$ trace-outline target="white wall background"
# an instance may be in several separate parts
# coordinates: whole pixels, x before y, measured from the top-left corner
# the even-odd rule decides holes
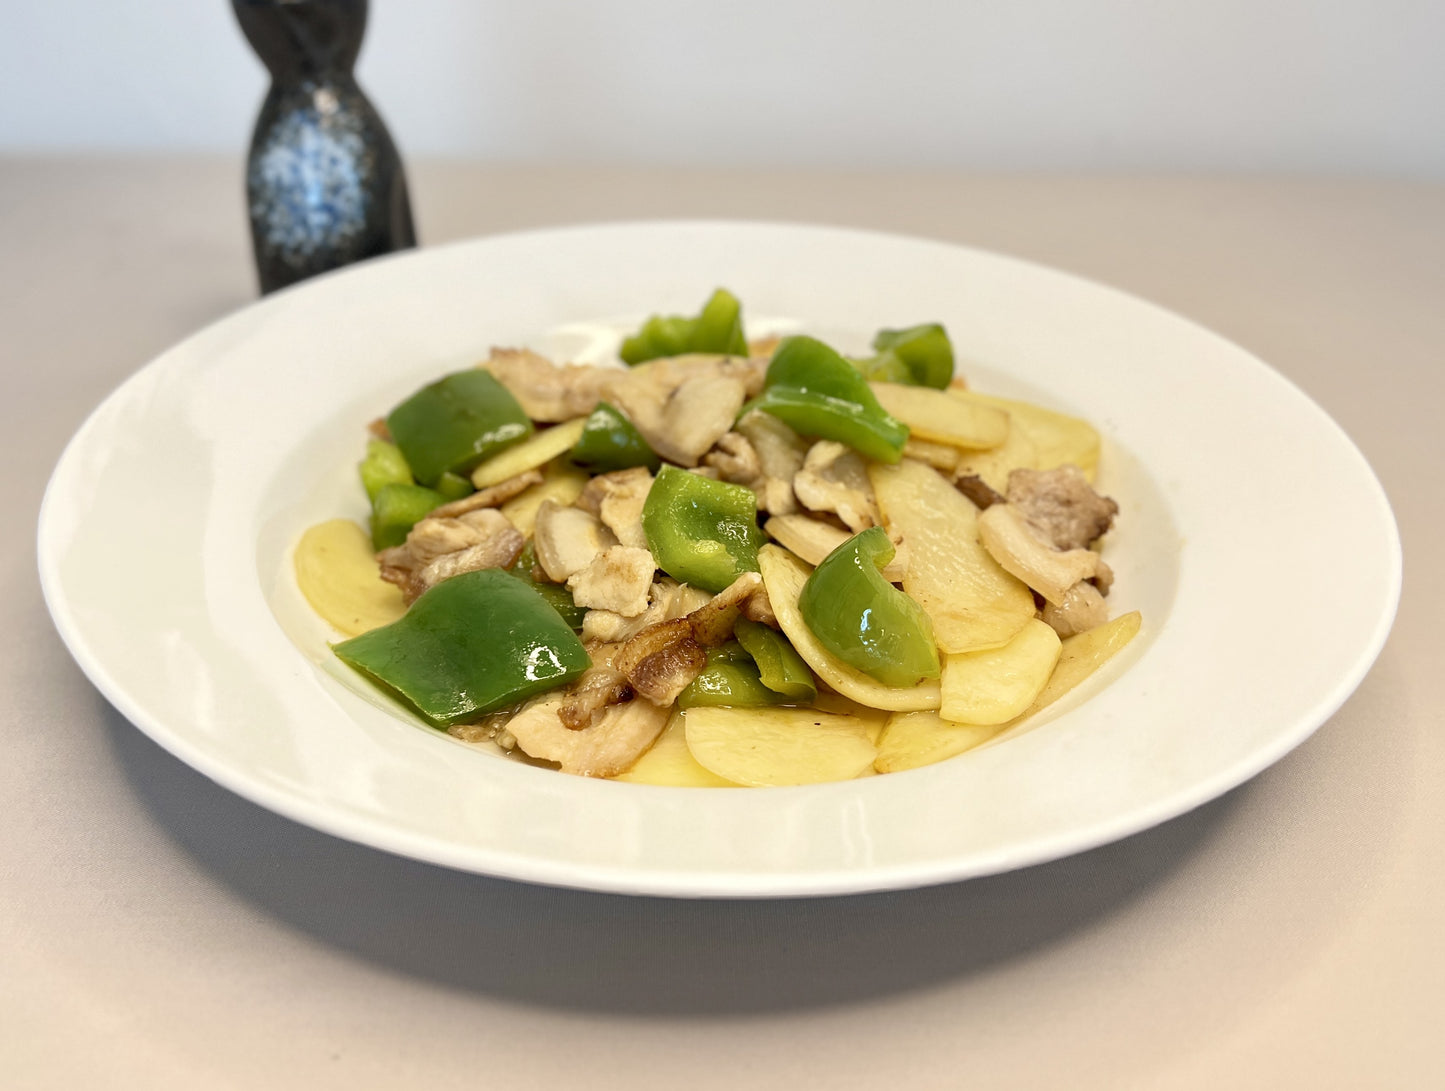
[[[891,0],[575,0],[375,0],[359,76],[406,154],[481,157],[499,161],[1089,170],[1265,170],[1445,177],[1445,0]],[[0,0],[0,152],[105,149],[233,151],[243,148],[266,83],[224,0]]]

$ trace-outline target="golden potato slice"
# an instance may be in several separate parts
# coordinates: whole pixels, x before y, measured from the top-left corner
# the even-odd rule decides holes
[[[479,489],[494,485],[529,470],[540,467],[573,448],[581,436],[586,421],[583,417],[540,430],[521,443],[508,448],[477,466],[471,474],[472,484]]]
[[[956,470],[961,456],[986,453],[971,451],[910,436],[903,447],[903,456],[917,460],[933,467],[949,476]]]
[[[721,707],[694,707],[683,714],[687,746],[696,760],[707,769],[725,779],[748,786],[790,786],[851,779],[871,770],[877,753],[864,720],[805,708],[779,707],[752,709]]]
[[[1029,403],[950,388],[945,395],[965,404],[1004,410],[1009,415],[1013,429],[1023,431],[1035,447],[1037,464],[1029,468],[1047,470],[1069,462],[1078,465],[1089,480],[1093,481],[1099,460],[1100,440],[1098,432],[1086,421]],[[1003,488],[991,481],[996,488]]]
[[[1001,647],[945,656],[942,673],[940,714],[944,719],[958,723],[997,725],[1013,720],[1030,707],[1047,683],[1061,654],[1061,642],[1054,630],[1044,622],[1031,618],[1009,642]]]
[[[1004,730],[1004,725],[959,724],[945,720],[934,711],[891,713],[878,744],[879,752],[873,767],[880,773],[896,772],[920,767],[950,758],[984,743]]]
[[[545,501],[552,500],[565,507],[574,504],[589,480],[588,474],[563,460],[558,459],[544,466],[544,480],[502,504],[499,510],[523,535],[530,537],[534,531],[537,511]]]
[[[1137,611],[1132,611],[1086,631],[1067,638],[1062,643],[1058,662],[1044,687],[1020,718],[1029,716],[1059,699],[1091,675],[1132,640],[1141,627],[1141,614]]]
[[[612,779],[629,782],[671,787],[739,787],[737,783],[716,775],[698,763],[687,746],[682,711],[675,711],[661,734],[648,751],[629,770]]]
[[[851,533],[807,515],[795,513],[770,517],[763,526],[764,532],[814,568],[835,549],[852,537]],[[881,569],[885,579],[893,583],[901,582],[906,571],[906,551],[901,549],[895,552],[895,558]]]
[[[850,716],[860,720],[865,724],[870,739],[876,746],[890,716],[894,713],[860,704],[842,695],[820,687],[812,704],[813,708],[821,711]]]
[[[897,465],[869,464],[869,474],[886,527],[902,536],[910,555],[902,587],[928,612],[940,651],[957,653],[998,646],[1012,638],[1036,612],[1028,586],[1004,571],[979,543],[977,533],[978,509],[936,470],[906,458]]]
[[[877,709],[894,710],[937,709],[941,700],[938,682],[926,680],[913,688],[901,689],[887,686],[840,660],[824,647],[804,622],[799,606],[799,598],[811,570],[801,560],[779,546],[768,544],[759,550],[759,564],[770,603],[782,629],[800,655],[829,688],[861,704]]]
[[[309,528],[302,536],[293,552],[293,564],[299,588],[316,613],[347,637],[356,636],[399,619],[407,611],[400,589],[382,580],[368,534],[357,523],[344,519],[334,519]]]
[[[976,475],[999,493],[1006,493],[1009,474],[1014,469],[1041,469],[1038,448],[1028,432],[1022,427],[1011,427],[1008,437],[999,447],[984,451],[960,451],[952,475],[955,479],[967,475]]]
[[[1005,441],[1009,430],[1009,414],[998,407],[964,399],[933,388],[873,381],[869,386],[885,410],[908,426],[912,435],[922,440],[969,449],[984,449],[996,447]]]
[[[1054,702],[1096,671],[1131,640],[1140,628],[1141,618],[1139,612],[1131,612],[1086,632],[1062,641],[1059,659],[1043,689],[1028,708],[1014,720],[1000,725],[959,724],[930,712],[894,713],[890,715],[882,736],[878,741],[879,754],[874,767],[880,773],[901,771],[948,759],[995,738]]]

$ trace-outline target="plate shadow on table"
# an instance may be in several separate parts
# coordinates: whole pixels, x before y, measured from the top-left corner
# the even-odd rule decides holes
[[[266,913],[319,941],[381,966],[458,989],[553,1009],[661,1016],[745,1014],[843,1005],[974,975],[1057,943],[1120,910],[1180,867],[1226,820],[1248,786],[1154,829],[1090,852],[1022,871],[919,890],[822,899],[689,901],[554,889],[458,872],[398,857],[323,834],[259,807],[208,780],[153,743],[96,694],[113,749],[141,800],[165,832],[211,875]]]

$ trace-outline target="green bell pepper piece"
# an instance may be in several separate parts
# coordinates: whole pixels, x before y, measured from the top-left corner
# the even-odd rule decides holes
[[[499,569],[484,569],[449,578],[424,593],[399,620],[333,646],[339,658],[411,703],[433,726],[445,727],[474,720],[484,714],[570,682],[590,666],[590,659],[577,636],[533,589]]]
[[[374,503],[379,489],[390,484],[414,484],[414,479],[410,468],[399,448],[394,444],[378,439],[368,440],[365,457],[359,464],[359,473],[369,501]]]
[[[848,358],[850,362],[868,382],[889,382],[908,385],[917,385],[913,375],[904,362],[892,353],[884,353],[867,359]]]
[[[742,617],[735,623],[734,637],[755,662],[762,684],[784,698],[810,704],[816,697],[816,685],[812,672],[785,636],[766,625]]]
[[[621,359],[631,366],[653,359],[690,353],[719,353],[746,357],[748,350],[743,328],[740,303],[731,293],[719,287],[710,297],[696,317],[654,315],[649,318],[636,334],[624,340],[620,352]]]
[[[779,418],[800,434],[839,441],[878,462],[898,463],[909,429],[882,408],[861,374],[830,346],[807,336],[786,338],[777,349],[769,366],[762,394],[745,408],[759,408]]]
[[[758,571],[757,552],[766,539],[756,522],[756,495],[747,487],[715,480],[669,465],[663,465],[654,481],[643,506],[641,520],[650,550],[659,568],[675,579],[714,593],[722,591],[745,571]]]
[[[439,476],[434,489],[448,501],[458,500],[472,494],[475,490],[469,478],[459,474],[448,471]]]
[[[655,473],[660,466],[660,459],[626,416],[606,402],[600,402],[584,422],[583,432],[569,455],[573,463],[593,473],[605,473],[644,465]]]
[[[840,659],[888,686],[904,689],[941,675],[940,661],[929,617],[917,602],[883,578],[880,569],[894,557],[895,548],[882,527],[872,527],[843,542],[818,565],[804,585],[799,604],[804,622],[824,646]]]
[[[401,545],[406,539],[413,525],[435,508],[445,502],[445,497],[434,490],[416,484],[383,484],[374,498],[371,522],[373,549],[380,550]]]
[[[571,593],[562,585],[535,580],[531,574],[536,563],[535,547],[532,540],[528,540],[517,559],[507,572],[533,589],[552,606],[574,632],[580,632],[587,609],[576,604]]]
[[[682,709],[705,706],[759,707],[777,704],[787,700],[785,696],[766,686],[761,680],[758,667],[746,651],[735,642],[730,642],[709,650],[707,667],[678,695],[677,704]]]
[[[867,359],[851,361],[867,380],[894,382],[944,389],[950,384],[954,373],[954,355],[951,343],[943,326],[933,323],[897,330],[880,329],[872,343],[877,355]]]
[[[446,471],[464,475],[482,461],[532,434],[534,427],[510,392],[487,371],[477,368],[449,375],[425,387],[394,408],[386,420],[388,430],[420,483],[432,487]]]

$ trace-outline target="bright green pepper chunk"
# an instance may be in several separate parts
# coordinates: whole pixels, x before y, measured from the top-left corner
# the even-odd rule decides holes
[[[593,473],[605,473],[644,465],[654,472],[660,467],[660,459],[626,416],[606,402],[600,402],[584,423],[582,435],[571,451],[570,458],[573,463]]]
[[[574,632],[580,632],[587,609],[576,604],[572,595],[564,586],[534,579],[532,574],[536,563],[535,547],[533,540],[528,540],[515,562],[506,571],[532,588],[553,607]]]
[[[368,440],[365,457],[359,465],[359,473],[369,501],[374,503],[377,493],[387,484],[415,484],[411,470],[400,450],[395,444],[378,439]]]
[[[887,686],[908,689],[924,679],[939,678],[941,669],[931,621],[920,605],[881,576],[881,568],[893,559],[895,548],[882,527],[872,527],[843,542],[818,565],[804,585],[799,604],[804,622],[822,644],[837,657]]]
[[[954,373],[954,355],[951,343],[943,326],[933,323],[897,330],[881,329],[871,343],[878,355],[864,360],[853,360],[854,364],[867,380],[894,382],[944,389],[950,384]]]
[[[834,350],[813,338],[797,336],[785,339],[777,349],[768,368],[764,390],[750,405],[778,417],[800,434],[838,441],[879,462],[898,463],[909,429],[883,409],[859,372]]]
[[[374,499],[371,520],[373,549],[380,550],[401,545],[406,539],[413,525],[435,508],[445,502],[445,498],[435,490],[413,484],[386,484],[379,489]]]
[[[434,726],[445,727],[474,720],[484,714],[570,682],[590,666],[590,660],[577,636],[533,589],[499,569],[483,569],[444,580],[423,594],[398,621],[334,645],[337,657],[407,700]]]
[[[874,357],[863,359],[848,358],[850,362],[867,381],[874,382],[889,382],[910,385],[916,385],[913,374],[902,360],[892,353],[884,353]]]
[[[759,707],[781,703],[786,697],[766,686],[761,679],[758,667],[746,651],[734,641],[707,651],[708,665],[677,697],[678,707],[684,709],[701,706]]]
[[[475,490],[469,478],[449,471],[442,474],[438,479],[435,485],[436,491],[448,501],[461,499],[472,494]]]
[[[643,507],[641,519],[648,546],[659,568],[675,579],[714,593],[722,591],[745,571],[758,571],[757,552],[766,539],[756,522],[756,495],[747,487],[715,480],[669,465],[663,466],[652,484]]]
[[[533,425],[510,392],[487,371],[477,368],[449,375],[425,387],[394,408],[387,418],[387,427],[419,483],[433,486],[446,471],[464,475],[481,462],[533,433]]]
[[[816,684],[812,673],[802,658],[784,635],[761,623],[743,618],[735,623],[734,636],[755,662],[762,684],[784,698],[809,703],[816,698]]]
[[[730,293],[720,287],[712,295],[695,318],[657,315],[650,317],[636,334],[624,340],[619,354],[624,362],[634,365],[653,359],[692,353],[717,353],[741,356],[747,356],[747,344],[743,329],[740,302]]]

